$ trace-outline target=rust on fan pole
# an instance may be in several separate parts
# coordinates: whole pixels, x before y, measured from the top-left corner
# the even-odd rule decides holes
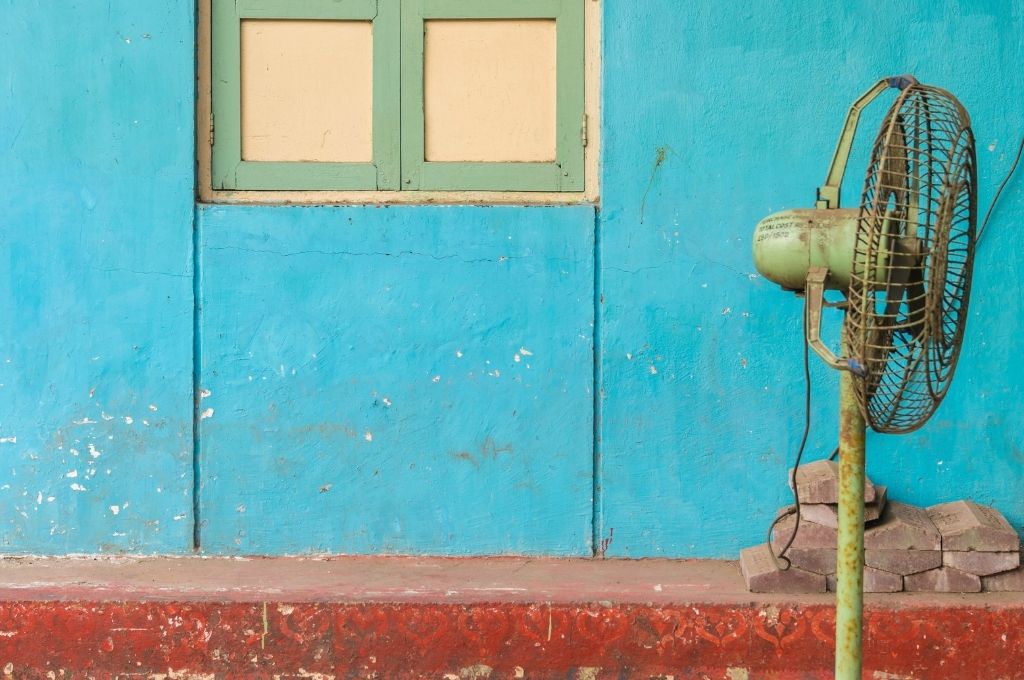
[[[844,371],[840,375],[839,503],[836,602],[836,680],[850,680],[861,677],[862,650],[864,543],[865,459],[865,444],[866,424],[858,402],[855,385],[862,380],[850,372]],[[848,340],[844,338],[844,354],[849,355]]]

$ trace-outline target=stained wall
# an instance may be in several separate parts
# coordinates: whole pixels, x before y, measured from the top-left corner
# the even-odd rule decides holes
[[[0,344],[0,548],[6,552],[178,552],[190,549],[192,537],[193,438],[192,399],[194,80],[193,8],[191,2],[84,2],[54,3],[17,0],[0,3]]]
[[[57,20],[50,2],[7,0],[0,30],[0,277],[0,536],[5,552],[189,552],[196,520],[203,549],[211,553],[389,553],[573,555],[727,557],[758,540],[786,494],[784,478],[803,424],[799,302],[756,276],[749,256],[752,225],[771,211],[811,204],[849,102],[881,76],[907,71],[956,93],[971,112],[979,141],[980,199],[986,207],[1024,129],[1019,93],[1024,85],[1024,6],[1019,2],[767,3],[731,8],[708,2],[604,0],[601,203],[596,207],[351,207],[195,206],[195,8],[191,1],[67,3]],[[926,429],[907,437],[869,436],[869,473],[899,500],[930,503],[966,497],[999,506],[1019,529],[1024,526],[1021,369],[1015,349],[1024,310],[1022,260],[1013,232],[1024,211],[1019,178],[1008,187],[978,254],[975,294],[960,372],[945,405]],[[826,455],[835,443],[835,377],[815,362],[812,456]],[[844,196],[854,198],[878,111],[867,114]]]
[[[602,303],[600,317],[601,386],[599,535],[614,534],[609,555],[734,557],[740,548],[762,541],[777,508],[787,501],[786,468],[792,464],[804,421],[800,302],[757,276],[750,255],[751,231],[759,219],[782,208],[812,207],[850,102],[883,76],[907,72],[954,92],[970,110],[979,144],[979,198],[985,207],[1008,169],[1024,130],[1024,113],[1019,96],[1024,80],[1024,4],[1018,1],[770,2],[730,6],[657,0],[641,3],[607,1],[604,84],[604,188],[598,237]],[[911,436],[868,436],[868,474],[889,487],[889,497],[922,505],[966,497],[998,506],[1019,530],[1024,524],[1024,417],[1018,404],[1024,377],[1015,347],[1024,314],[1022,256],[1014,241],[1024,209],[1020,177],[1006,191],[978,253],[973,301],[960,369],[946,402],[926,428]],[[826,457],[836,445],[837,377],[812,357],[815,390],[809,457]],[[846,205],[857,205],[868,150],[889,97],[865,114],[843,197]]]

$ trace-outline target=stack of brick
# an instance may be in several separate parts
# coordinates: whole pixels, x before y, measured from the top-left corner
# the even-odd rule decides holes
[[[1024,591],[1024,569],[1021,565],[1021,544],[1017,533],[998,511],[966,500],[923,508],[888,500],[885,488],[866,480],[865,493],[864,592],[887,593],[906,591],[953,592]],[[835,591],[838,521],[838,466],[832,461],[820,461],[799,467],[795,476],[801,511],[799,529],[792,506],[782,509],[769,544],[742,550],[740,564],[748,589],[755,592],[806,593]],[[772,560],[772,553],[780,554],[792,536],[792,543],[785,555],[791,566],[784,570],[785,560]]]
[[[935,576],[922,577],[912,585],[925,585],[918,590],[943,589],[927,587],[932,584],[928,579],[937,580],[941,587],[946,580],[962,582],[964,588],[946,588],[945,592],[977,592],[981,590],[1024,590],[1024,576],[1020,567],[1020,539],[1003,515],[993,508],[966,501],[958,501],[929,507],[928,515],[942,534],[943,568],[935,571]],[[909,581],[906,589],[912,589]]]

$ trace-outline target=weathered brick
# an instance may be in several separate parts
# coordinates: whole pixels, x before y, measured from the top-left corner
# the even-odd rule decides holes
[[[904,585],[904,576],[865,566],[864,570],[863,587],[864,592],[871,593],[889,593],[902,592]],[[836,592],[837,579],[835,575],[826,576],[827,588],[829,592]]]
[[[816,574],[794,567],[784,571],[777,568],[771,558],[768,546],[764,544],[742,550],[740,556],[740,568],[749,590],[756,593],[786,593],[793,594],[826,592],[825,575]]]
[[[801,498],[801,510],[803,517],[815,523],[834,528],[838,528],[838,506],[834,504],[804,504]],[[876,497],[874,502],[866,503],[864,516],[865,522],[872,522],[879,519],[887,501],[887,487],[878,485],[874,487],[876,491]]]
[[[982,578],[983,590],[990,592],[1024,592],[1024,565],[1015,569],[994,575],[986,576]],[[1021,563],[1024,563],[1024,550],[1019,554]]]
[[[837,462],[826,460],[820,460],[800,466],[796,473],[796,482],[800,503],[806,503],[819,504],[838,503],[839,497],[839,467]],[[865,502],[873,502],[876,497],[875,485],[865,477]],[[793,470],[790,469],[788,477],[792,489]]]
[[[987,576],[997,574],[1015,569],[1020,565],[1020,552],[1015,552],[943,551],[943,565],[948,566],[973,574],[981,576]]]
[[[878,523],[865,530],[864,545],[866,549],[885,550],[940,550],[942,546],[941,536],[925,509],[910,505],[893,501],[888,503]]]
[[[796,529],[796,536],[792,548],[811,549],[829,548],[835,549],[837,545],[837,530],[809,521],[805,518],[801,517],[799,529],[796,528],[796,518],[795,514],[790,514],[779,522],[774,530],[771,542],[778,552],[782,548]],[[784,508],[781,512],[786,512]]]
[[[874,568],[888,572],[905,576],[941,567],[943,564],[941,551],[935,550],[928,551],[910,550],[865,550],[865,564]]]
[[[865,507],[864,516],[865,523],[869,524],[878,521],[881,517],[888,502],[887,495],[887,486],[875,485],[876,494],[875,501],[866,503]]]
[[[944,550],[957,551],[971,551],[1014,552],[1019,550],[1021,546],[1019,537],[1013,528],[998,510],[969,501],[956,501],[930,507],[927,512],[941,533]]]
[[[981,578],[976,575],[967,573],[951,567],[943,567],[911,575],[904,577],[904,587],[907,592],[935,592],[958,593],[972,593],[981,591]]]
[[[834,547],[830,549],[824,548],[792,548],[785,554],[793,565],[806,571],[824,575],[835,573],[836,569],[837,552]]]
[[[807,520],[827,527],[834,528],[838,528],[838,513],[837,506],[833,504],[815,504],[809,503],[805,504],[801,501],[801,513],[803,518]]]

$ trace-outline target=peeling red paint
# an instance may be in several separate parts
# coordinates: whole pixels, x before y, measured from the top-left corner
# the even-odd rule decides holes
[[[141,677],[168,673],[209,674],[218,679],[275,677],[372,678],[440,678],[482,664],[493,669],[492,678],[572,678],[580,668],[600,669],[593,678],[649,678],[653,676],[732,678],[743,668],[751,679],[831,678],[835,612],[827,606],[699,607],[496,605],[423,605],[231,603],[174,604],[170,603],[0,602],[0,660],[15,678],[82,677],[94,678]],[[944,607],[867,610],[864,668],[888,674],[880,677],[942,678],[1024,678],[1024,610],[1017,608]]]

